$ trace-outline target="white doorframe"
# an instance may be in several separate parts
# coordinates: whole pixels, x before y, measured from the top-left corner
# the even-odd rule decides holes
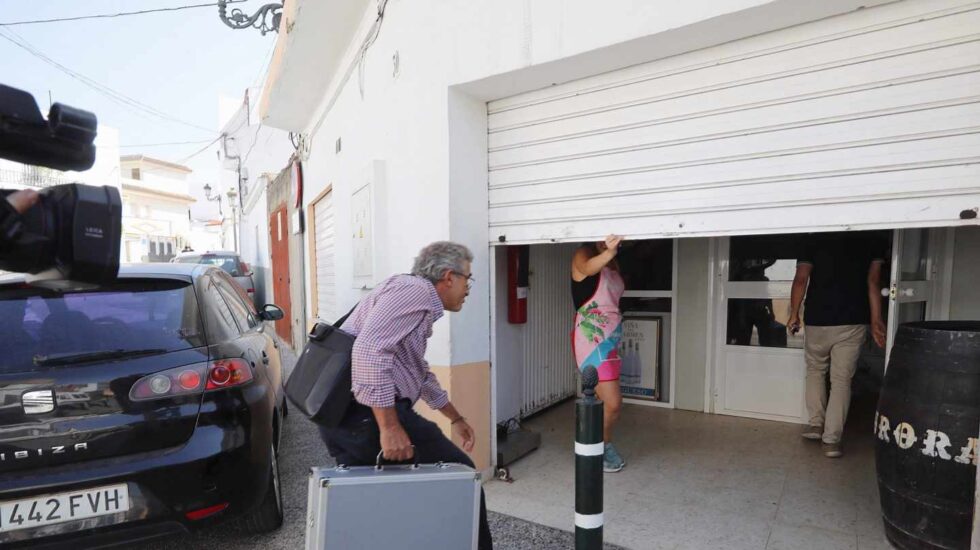
[[[708,266],[707,305],[705,313],[707,317],[705,347],[706,351],[704,395],[704,412],[709,413],[715,413],[715,357],[716,335],[715,310],[718,294],[716,290],[716,280],[720,276],[719,267],[717,261],[718,238],[709,238]]]
[[[677,333],[677,303],[679,243],[677,238],[672,240],[672,287],[670,291],[625,291],[623,297],[664,298],[671,298],[671,326],[669,368],[669,399],[665,402],[623,397],[623,403],[665,408],[675,408],[676,373]]]
[[[889,306],[887,324],[886,371],[899,321],[899,309],[903,304],[918,303],[925,303],[924,316],[926,320],[948,319],[949,314],[950,288],[952,273],[952,239],[954,234],[951,228],[911,228],[893,230],[890,283],[890,288],[882,290],[882,294],[889,296]],[[925,279],[902,280],[902,263],[904,259],[904,245],[909,231],[928,231],[928,243],[926,253]]]
[[[491,451],[490,463],[491,471],[495,473],[497,466],[497,436],[496,427],[498,422],[497,417],[497,388],[498,384],[497,377],[497,352],[496,347],[497,337],[496,330],[497,322],[496,315],[497,285],[496,276],[496,264],[497,248],[489,246],[489,266],[487,279],[489,288],[490,311],[489,322],[489,335],[490,365],[489,369],[491,394],[490,399],[490,419],[491,423],[490,427]]]
[[[948,320],[950,316],[952,282],[956,227],[951,227],[935,229],[936,247],[939,255],[933,274],[935,281],[934,293],[932,301],[932,314],[934,319]]]

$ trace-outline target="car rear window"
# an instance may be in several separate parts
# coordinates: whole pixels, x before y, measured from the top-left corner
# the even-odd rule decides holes
[[[122,280],[95,290],[63,292],[21,285],[0,286],[0,333],[3,339],[3,351],[0,355],[0,373],[21,372],[42,369],[35,366],[35,356],[41,356],[123,350],[159,349],[169,351],[201,347],[205,342],[196,295],[190,282],[167,280]]]
[[[207,254],[203,255],[181,256],[174,259],[175,263],[186,263],[212,265],[219,267],[228,274],[234,277],[244,276],[245,272],[238,257],[231,255],[222,255]]]

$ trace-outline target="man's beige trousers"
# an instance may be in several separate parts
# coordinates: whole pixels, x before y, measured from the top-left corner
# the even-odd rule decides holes
[[[840,441],[851,398],[851,381],[855,373],[857,361],[867,333],[867,325],[844,325],[840,326],[805,326],[805,358],[807,367],[806,382],[806,401],[810,425],[824,426],[823,443],[835,443]],[[826,385],[826,374],[829,368],[831,389],[830,387],[829,400]]]

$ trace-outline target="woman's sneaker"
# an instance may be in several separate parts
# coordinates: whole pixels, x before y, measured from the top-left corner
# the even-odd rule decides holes
[[[616,450],[612,444],[606,443],[604,448],[603,463],[603,470],[607,473],[615,473],[620,471],[625,467],[626,463]]]

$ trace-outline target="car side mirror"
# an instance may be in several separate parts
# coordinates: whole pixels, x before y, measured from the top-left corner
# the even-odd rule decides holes
[[[265,304],[260,308],[259,317],[264,321],[277,321],[284,318],[284,313],[282,309],[273,304]]]

